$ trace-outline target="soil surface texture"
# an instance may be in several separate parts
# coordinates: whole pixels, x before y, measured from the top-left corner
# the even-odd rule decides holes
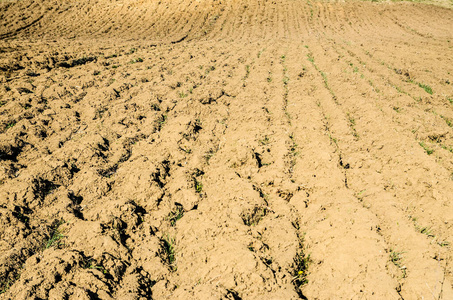
[[[416,299],[453,299],[453,2],[447,1],[416,2],[279,0],[0,0],[0,299]]]

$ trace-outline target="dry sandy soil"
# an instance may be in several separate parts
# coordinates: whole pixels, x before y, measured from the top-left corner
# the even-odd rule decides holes
[[[453,299],[453,3],[449,1],[435,3],[224,0],[83,0],[79,1],[1,0],[0,13],[0,299],[449,299]]]

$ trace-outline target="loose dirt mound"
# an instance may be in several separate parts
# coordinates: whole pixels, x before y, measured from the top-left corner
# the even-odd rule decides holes
[[[453,12],[450,8],[421,4],[399,3],[230,0],[182,1],[128,0],[44,1],[1,1],[0,7],[0,299],[440,299],[453,299],[453,203]]]

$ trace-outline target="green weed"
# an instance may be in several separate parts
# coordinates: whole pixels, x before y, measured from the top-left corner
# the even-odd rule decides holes
[[[295,258],[294,259],[294,274],[293,281],[297,287],[299,287],[308,283],[307,275],[310,262],[310,255],[306,256],[302,251],[298,253],[297,253]]]
[[[350,113],[347,113],[348,121],[349,121],[349,125],[352,131],[353,136],[357,139],[359,139],[359,136],[357,132],[355,127],[356,123],[354,118],[353,117]]]
[[[431,228],[429,227],[423,227],[418,229],[420,230],[420,233],[427,235],[429,237],[435,237],[435,236],[432,232]]]
[[[195,190],[197,193],[201,193],[203,189],[203,187],[202,183],[195,178],[194,180],[195,186]]]
[[[96,262],[91,258],[90,258],[86,260],[82,266],[82,268],[87,269],[95,269],[100,270],[103,274],[107,274],[108,273],[106,269],[102,266],[97,265],[92,262]]]
[[[441,115],[441,118],[444,119],[444,120],[448,126],[453,128],[453,120],[444,116]]]
[[[166,114],[162,114],[164,115],[161,115],[158,121],[159,124],[162,125],[166,123],[167,119],[167,115]]]
[[[443,144],[439,145],[441,146],[441,148],[450,152],[453,153],[453,147],[447,147],[447,146]]]
[[[284,85],[287,85],[289,81],[289,77],[285,76],[284,75],[283,80]]]
[[[424,142],[419,142],[419,145],[425,150],[428,155],[432,155],[430,154],[434,153],[434,150],[429,148]]]
[[[0,295],[5,293],[10,289],[11,285],[11,281],[9,280],[5,282],[1,282],[0,285],[1,289],[0,291]]]
[[[407,274],[406,273],[406,267],[404,266],[402,266],[402,254],[405,252],[397,252],[391,249],[390,250],[390,261],[401,270],[403,274],[403,278],[406,278]]]
[[[171,226],[175,226],[177,221],[182,218],[184,214],[184,210],[182,206],[181,205],[177,205],[175,210],[171,212],[170,213],[168,217],[168,218],[170,222]]]
[[[162,260],[168,265],[169,269],[173,272],[177,270],[175,252],[175,238],[170,238],[167,234],[167,236],[161,239],[161,248],[160,255]]]
[[[63,224],[64,224],[64,220],[60,220],[53,226],[50,238],[49,239],[45,244],[45,249],[48,249],[52,247],[57,247],[57,248],[62,246],[65,244],[64,243],[60,241],[65,237],[62,233],[59,227]]]
[[[207,164],[209,165],[209,161],[214,155],[216,151],[214,149],[210,149],[204,156],[205,159]]]
[[[427,93],[432,95],[433,93],[433,92],[432,88],[428,85],[420,83],[418,83],[419,87],[423,88]]]
[[[446,241],[440,241],[442,242],[437,242],[438,245],[442,247],[448,247],[450,246],[450,242]]]
[[[132,64],[139,62],[143,62],[143,59],[139,57],[139,58],[133,59],[129,62]]]
[[[295,156],[299,153],[297,152],[296,152],[298,145],[295,140],[295,138],[293,134],[290,134],[289,136],[292,142],[290,149],[290,151],[294,157]]]

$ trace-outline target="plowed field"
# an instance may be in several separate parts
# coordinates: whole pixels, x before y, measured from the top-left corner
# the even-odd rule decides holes
[[[5,0],[0,2],[0,299],[449,299],[453,299],[453,47],[453,2],[418,3],[407,2],[208,0],[83,0],[79,1]]]

